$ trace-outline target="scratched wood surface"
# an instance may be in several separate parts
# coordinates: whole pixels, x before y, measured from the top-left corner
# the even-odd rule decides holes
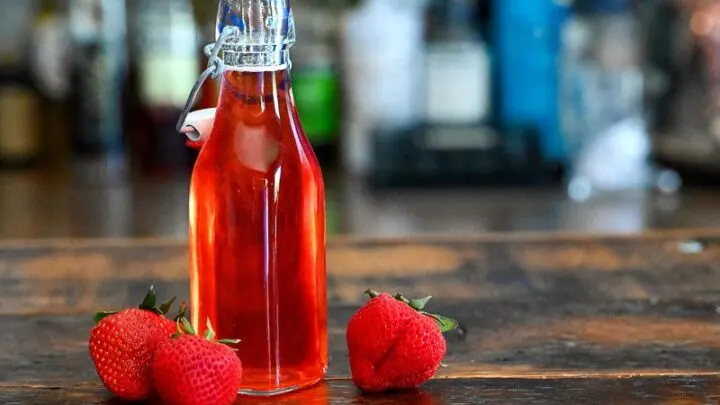
[[[238,403],[367,404],[564,403],[607,403],[620,404],[675,403],[691,404],[718,403],[720,389],[720,231],[698,230],[611,237],[559,235],[490,235],[485,237],[384,240],[333,239],[328,248],[328,279],[331,364],[328,383],[306,392],[263,402],[243,400]],[[161,294],[187,298],[187,256],[184,242],[164,240],[90,240],[86,241],[5,241],[0,247],[0,404],[80,404],[113,403],[99,384],[87,354],[87,339],[93,311],[135,305],[151,282]],[[349,383],[343,325],[364,299],[362,291],[369,287],[412,295],[434,295],[431,310],[458,318],[462,328],[447,335],[448,353],[437,378],[419,391],[382,396],[363,396]]]

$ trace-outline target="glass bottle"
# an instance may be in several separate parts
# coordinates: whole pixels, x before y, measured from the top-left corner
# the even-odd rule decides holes
[[[123,117],[124,113],[123,93],[126,76],[127,48],[127,34],[126,3],[121,0],[72,0],[69,4],[69,18],[72,47],[71,93],[70,99],[72,123],[71,148],[74,175],[79,179],[95,183],[124,183],[128,178],[128,162],[125,142]]]
[[[328,362],[326,305],[325,232],[325,191],[319,164],[300,123],[291,88],[289,49],[296,39],[289,0],[221,0],[218,17],[218,33],[228,26],[238,26],[238,35],[227,40],[222,47],[224,67],[220,98],[210,133],[203,141],[192,175],[190,198],[190,267],[192,324],[202,331],[209,318],[220,337],[242,339],[236,350],[243,364],[243,380],[238,393],[250,395],[272,395],[292,391],[315,383],[324,377]]]
[[[0,15],[0,82],[0,168],[22,168],[35,166],[39,161],[42,147],[39,116],[42,106],[38,91],[29,72],[28,66],[31,62],[31,55],[26,51],[31,43],[31,27],[36,6],[35,2],[5,0],[0,2],[3,11]]]

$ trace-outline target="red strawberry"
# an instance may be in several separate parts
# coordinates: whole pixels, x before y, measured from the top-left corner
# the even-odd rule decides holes
[[[175,323],[164,317],[175,299],[156,307],[156,295],[152,286],[139,308],[126,309],[119,312],[102,312],[95,315],[96,324],[91,332],[89,340],[89,352],[99,377],[109,391],[119,398],[131,401],[148,399],[153,391],[150,371],[153,353],[160,342],[170,339],[175,330]]]
[[[388,390],[413,388],[426,382],[435,374],[446,351],[446,344],[442,333],[455,328],[457,324],[454,320],[422,311],[431,297],[415,300],[408,300],[399,294],[394,297],[388,294],[381,294],[368,290],[371,299],[353,315],[348,324],[346,336],[353,382],[362,390],[370,392],[379,392]]]
[[[181,325],[185,333],[180,332],[171,339],[160,344],[155,354],[152,366],[152,375],[157,393],[165,405],[230,405],[235,401],[242,376],[242,365],[240,360],[232,349],[224,344],[237,344],[239,340],[222,340],[214,341],[215,334],[209,321],[203,337],[197,336],[188,320],[183,317],[177,328]]]

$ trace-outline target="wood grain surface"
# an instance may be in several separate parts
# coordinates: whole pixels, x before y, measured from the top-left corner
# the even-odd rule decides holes
[[[720,231],[700,230],[629,236],[495,235],[473,238],[423,238],[396,240],[362,239],[333,239],[328,248],[328,279],[331,364],[327,383],[305,392],[265,401],[241,400],[237,403],[361,404],[590,403],[635,404],[665,403],[701,404],[718,402],[720,387]],[[91,404],[112,402],[98,381],[86,351],[92,311],[135,305],[149,284],[154,284],[160,295],[187,297],[187,251],[183,241],[149,240],[99,240],[5,241],[0,248],[0,404]],[[365,299],[361,292],[368,288],[419,296],[433,295],[429,309],[459,319],[462,328],[447,335],[448,353],[437,378],[417,391],[381,396],[362,396],[349,382],[343,325]]]

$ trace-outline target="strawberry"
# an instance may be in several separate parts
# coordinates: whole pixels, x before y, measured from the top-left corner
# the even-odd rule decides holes
[[[446,344],[442,333],[454,329],[457,321],[422,311],[431,297],[413,300],[408,300],[399,294],[395,296],[368,290],[371,299],[353,315],[347,326],[346,338],[353,382],[363,391],[372,392],[413,388],[426,382],[435,374],[446,351]]]
[[[152,365],[152,376],[157,393],[165,405],[229,405],[235,401],[242,376],[242,365],[240,360],[227,344],[235,344],[240,341],[227,339],[215,341],[215,334],[209,320],[203,337],[198,337],[187,319],[183,318],[178,322],[178,332],[172,338],[160,344],[155,354]]]
[[[111,393],[124,400],[137,401],[149,398],[153,391],[150,369],[154,351],[160,342],[170,339],[175,330],[175,323],[164,316],[169,310],[175,298],[157,307],[154,287],[151,286],[141,305],[137,308],[124,309],[118,312],[101,312],[95,315],[95,325],[90,333],[89,344],[89,352],[99,378]]]

